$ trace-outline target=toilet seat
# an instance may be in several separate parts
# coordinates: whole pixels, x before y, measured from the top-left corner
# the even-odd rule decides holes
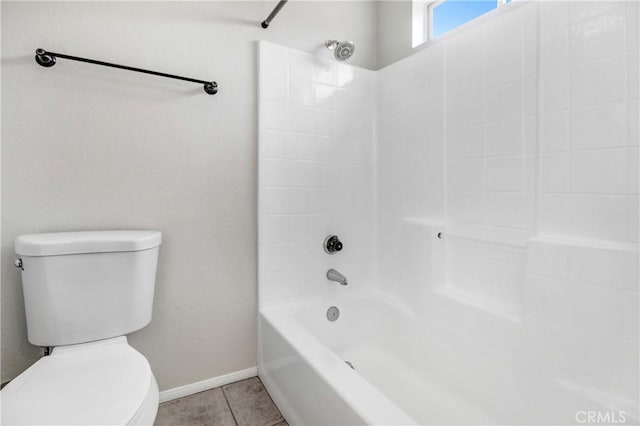
[[[10,383],[0,392],[2,407],[2,423],[7,425],[30,424],[98,425],[153,424],[158,406],[158,387],[147,360],[127,343],[125,336],[95,342],[54,348],[52,355],[42,358]]]

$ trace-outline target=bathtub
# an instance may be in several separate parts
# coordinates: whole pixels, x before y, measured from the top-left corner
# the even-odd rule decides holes
[[[568,381],[551,370],[536,366],[535,362],[546,354],[531,346],[523,323],[490,316],[479,311],[473,316],[466,316],[459,302],[434,292],[427,309],[433,311],[433,316],[419,316],[391,295],[374,293],[278,307],[263,307],[260,312],[259,376],[291,425],[524,425],[579,424],[575,416],[585,410],[615,415],[625,413],[627,424],[637,424],[637,401],[616,400],[614,395],[600,392]],[[464,329],[473,329],[477,335],[484,328],[491,331],[494,340],[486,344],[486,336],[478,339],[456,333],[452,324],[438,323],[437,318],[448,316],[458,320]],[[331,323],[326,317],[327,309],[335,303],[342,313],[337,321]],[[529,354],[526,362],[503,354],[505,346],[512,346],[516,353]]]
[[[336,304],[342,313],[336,322],[327,321],[326,312],[331,303],[312,303],[285,307],[263,308],[260,313],[260,335],[259,374],[265,385],[286,418],[292,425],[404,425],[427,424],[493,424],[495,419],[478,409],[455,393],[432,380],[429,368],[424,365],[428,358],[422,345],[428,345],[432,340],[415,326],[418,322],[412,312],[382,295],[373,295],[344,300]],[[353,370],[346,362],[353,364]]]

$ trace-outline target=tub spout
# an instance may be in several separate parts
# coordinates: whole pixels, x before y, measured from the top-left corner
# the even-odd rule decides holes
[[[326,275],[328,280],[337,282],[342,285],[347,285],[348,281],[346,277],[339,272],[334,269],[329,269]]]

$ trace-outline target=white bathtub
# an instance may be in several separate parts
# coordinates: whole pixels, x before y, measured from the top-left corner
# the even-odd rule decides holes
[[[320,303],[263,309],[260,315],[261,338],[260,377],[289,422],[295,425],[354,425],[358,424],[379,425],[443,424],[496,424],[495,420],[455,393],[430,380],[430,370],[424,364],[433,361],[423,346],[428,345],[431,339],[414,326],[418,322],[411,312],[380,297],[370,296],[336,303],[342,314],[336,322],[327,321],[326,314],[329,303]],[[356,370],[351,369],[344,361],[352,363]]]
[[[529,354],[530,362],[521,362],[501,353],[501,345],[518,345],[517,336],[529,334],[521,323],[509,323],[507,330],[503,319],[494,319],[490,328],[495,332],[495,341],[488,345],[461,335],[447,325],[439,324],[431,317],[418,317],[388,296],[374,294],[360,297],[330,299],[342,312],[336,322],[327,321],[326,312],[331,303],[326,301],[262,309],[260,315],[260,336],[259,375],[287,420],[293,425],[503,425],[577,425],[576,414],[587,409],[613,415],[626,412],[627,424],[637,424],[636,403],[618,401],[584,387],[573,385],[551,371],[536,366],[534,362],[544,354],[525,344],[520,350]],[[432,309],[443,309],[464,322],[462,311],[456,311],[456,303],[434,293]],[[344,361],[349,361],[356,369],[351,369]],[[436,316],[445,316],[441,310]]]

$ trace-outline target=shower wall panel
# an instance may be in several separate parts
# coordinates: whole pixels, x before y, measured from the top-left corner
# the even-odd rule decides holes
[[[374,71],[336,62],[329,51],[314,55],[260,41],[259,153],[259,302],[261,307],[320,297],[330,298],[334,295],[371,286],[374,250],[373,214],[374,208],[373,177],[374,143]],[[322,248],[324,238],[331,234],[337,234],[344,244],[344,249],[336,255],[327,255]],[[350,283],[346,288],[328,281],[324,275],[329,268],[335,268],[348,278]]]
[[[507,5],[492,16],[467,25],[408,58],[379,71],[378,126],[379,261],[381,282],[431,325],[438,324],[444,331],[432,340],[442,354],[433,379],[501,411],[511,411],[510,420],[529,411],[527,422],[573,423],[575,413],[582,409],[625,411],[627,418],[638,419],[638,181],[638,2],[537,2]]]

